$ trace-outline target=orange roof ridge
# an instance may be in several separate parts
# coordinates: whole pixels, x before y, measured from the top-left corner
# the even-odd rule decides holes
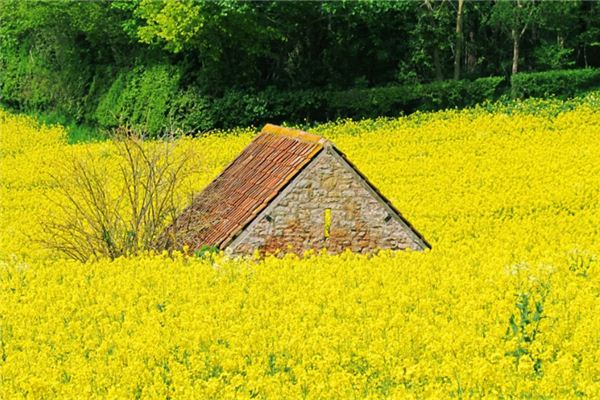
[[[280,135],[299,140],[311,143],[316,143],[325,144],[327,140],[317,135],[306,132],[301,130],[290,128],[280,126],[272,124],[266,124],[262,129],[261,133],[272,133],[270,134]]]

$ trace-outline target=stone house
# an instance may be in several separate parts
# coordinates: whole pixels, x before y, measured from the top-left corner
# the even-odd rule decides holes
[[[347,249],[364,254],[379,249],[405,249],[422,250],[430,247],[426,241],[391,204],[332,143],[318,136],[305,132],[268,124],[231,164],[202,191],[163,234],[163,243],[170,248],[180,248],[186,244],[192,250],[207,246],[215,246],[232,255],[252,254],[257,249],[262,255],[279,251],[301,254],[305,251],[326,249],[331,253],[339,253]]]

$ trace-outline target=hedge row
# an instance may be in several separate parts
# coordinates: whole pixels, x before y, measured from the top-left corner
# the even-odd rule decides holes
[[[497,98],[502,91],[503,77],[483,78],[472,81],[448,81],[409,86],[395,86],[367,89],[355,89],[344,91],[325,91],[313,90],[281,91],[270,89],[256,93],[231,91],[219,98],[207,97],[192,89],[180,90],[176,88],[179,78],[177,71],[169,71],[163,66],[144,70],[136,70],[118,75],[111,87],[101,98],[94,116],[95,122],[103,128],[111,128],[124,124],[143,130],[153,135],[176,128],[186,132],[202,132],[215,128],[230,128],[238,126],[262,125],[267,122],[280,123],[284,122],[299,123],[331,120],[339,118],[370,118],[380,116],[392,116],[411,113],[417,110],[432,110],[445,108],[470,106],[491,98]]]
[[[502,77],[492,77],[473,80],[445,81],[422,84],[336,91],[312,89],[291,91],[282,91],[272,88],[256,93],[230,91],[217,98],[204,95],[192,85],[182,89],[183,73],[176,66],[158,63],[147,67],[139,66],[129,70],[107,71],[90,85],[88,94],[77,116],[78,122],[109,129],[122,125],[128,125],[152,136],[175,130],[187,133],[200,133],[217,128],[232,128],[238,126],[260,126],[267,122],[304,124],[346,118],[358,119],[408,114],[418,110],[432,110],[467,107],[488,100],[495,100],[508,95],[520,98],[557,96],[563,98],[600,88],[600,69],[567,70],[536,73],[520,73],[514,76],[510,83]]]
[[[180,125],[184,130],[198,132],[213,128],[228,128],[239,126],[260,125],[266,122],[282,123],[280,122],[301,123],[349,118],[357,119],[408,114],[418,110],[428,111],[449,108],[467,107],[488,100],[495,100],[510,94],[518,98],[555,96],[561,98],[572,97],[590,90],[600,89],[600,68],[536,73],[521,73],[513,76],[510,88],[508,81],[501,77],[480,78],[475,80],[445,81],[423,84],[337,91],[304,90],[294,91],[280,91],[272,89],[253,94],[239,91],[232,91],[220,98],[208,98],[189,90],[181,95],[177,112],[170,115],[180,115]]]
[[[531,73],[520,73],[513,76],[511,80],[513,96],[519,98],[555,96],[561,98],[566,98],[576,96],[577,94],[591,90],[600,89],[600,69],[581,69],[577,70],[561,70]]]

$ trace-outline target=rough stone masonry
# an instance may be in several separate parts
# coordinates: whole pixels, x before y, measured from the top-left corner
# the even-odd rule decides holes
[[[407,229],[374,194],[356,172],[349,168],[333,148],[327,146],[284,190],[228,247],[227,251],[234,255],[247,254],[257,250],[262,254],[275,252],[279,250],[300,254],[309,249],[317,250],[325,249],[332,253],[339,253],[348,248],[354,252],[367,253],[379,249],[406,249],[421,250],[422,246]]]

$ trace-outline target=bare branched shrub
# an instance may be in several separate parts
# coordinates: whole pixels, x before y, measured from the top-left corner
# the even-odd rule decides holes
[[[178,186],[191,171],[188,163],[192,157],[191,152],[174,152],[175,140],[164,140],[148,143],[126,130],[122,130],[113,140],[115,152],[103,157],[111,159],[110,164],[116,171],[107,171],[101,156],[88,151],[84,157],[77,157],[63,163],[59,174],[51,175],[56,189],[50,197],[58,209],[44,224],[48,236],[44,241],[50,247],[82,262],[93,256],[114,258],[156,248],[158,239],[162,232],[177,216],[185,195],[180,194]]]

